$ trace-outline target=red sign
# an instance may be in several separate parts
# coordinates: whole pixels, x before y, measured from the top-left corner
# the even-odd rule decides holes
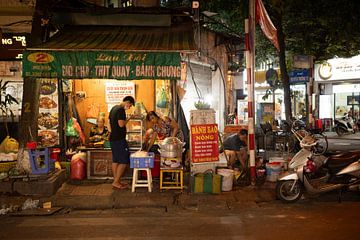
[[[191,150],[192,156],[191,158],[193,163],[212,162],[219,160],[218,128],[217,124],[203,124],[199,125],[191,125]]]

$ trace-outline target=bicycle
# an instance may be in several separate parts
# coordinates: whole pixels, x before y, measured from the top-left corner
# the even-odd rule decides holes
[[[280,125],[280,129],[274,133],[274,149],[276,149],[277,144],[280,144],[281,148],[282,151],[293,152],[296,148],[295,140],[291,131],[291,126],[287,121],[283,120]]]

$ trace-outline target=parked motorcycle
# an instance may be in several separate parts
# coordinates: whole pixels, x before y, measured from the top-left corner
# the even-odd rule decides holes
[[[326,157],[323,155],[318,156],[314,155],[312,150],[308,148],[302,148],[292,159],[289,164],[289,169],[293,170],[286,172],[279,177],[276,187],[276,192],[277,198],[287,203],[295,202],[300,199],[303,193],[314,194],[324,193],[338,189],[341,197],[341,193],[344,189],[360,191],[360,151],[343,153]]]
[[[334,120],[335,130],[339,137],[345,134],[351,134],[355,133],[355,129],[357,128],[351,116],[350,118],[346,112],[343,117],[340,119],[336,119]]]

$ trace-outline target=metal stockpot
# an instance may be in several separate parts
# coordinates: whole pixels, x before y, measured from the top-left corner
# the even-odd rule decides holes
[[[161,157],[170,158],[175,158],[179,157],[179,154],[181,157],[181,152],[177,151],[166,151],[159,149],[159,150]]]
[[[161,150],[168,151],[176,151],[181,150],[185,143],[182,143],[178,138],[174,137],[167,137],[169,138],[165,138],[162,142],[158,144]]]
[[[182,143],[178,138],[174,137],[167,137],[169,138],[165,138],[162,142],[158,144],[160,149],[159,150],[160,153],[162,157],[173,158],[177,157],[181,157],[183,151],[183,147],[185,144],[186,143]]]

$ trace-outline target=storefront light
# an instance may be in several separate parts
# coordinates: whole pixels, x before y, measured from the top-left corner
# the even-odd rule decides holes
[[[213,96],[211,94],[207,94],[204,99],[205,102],[211,104],[213,100]]]

